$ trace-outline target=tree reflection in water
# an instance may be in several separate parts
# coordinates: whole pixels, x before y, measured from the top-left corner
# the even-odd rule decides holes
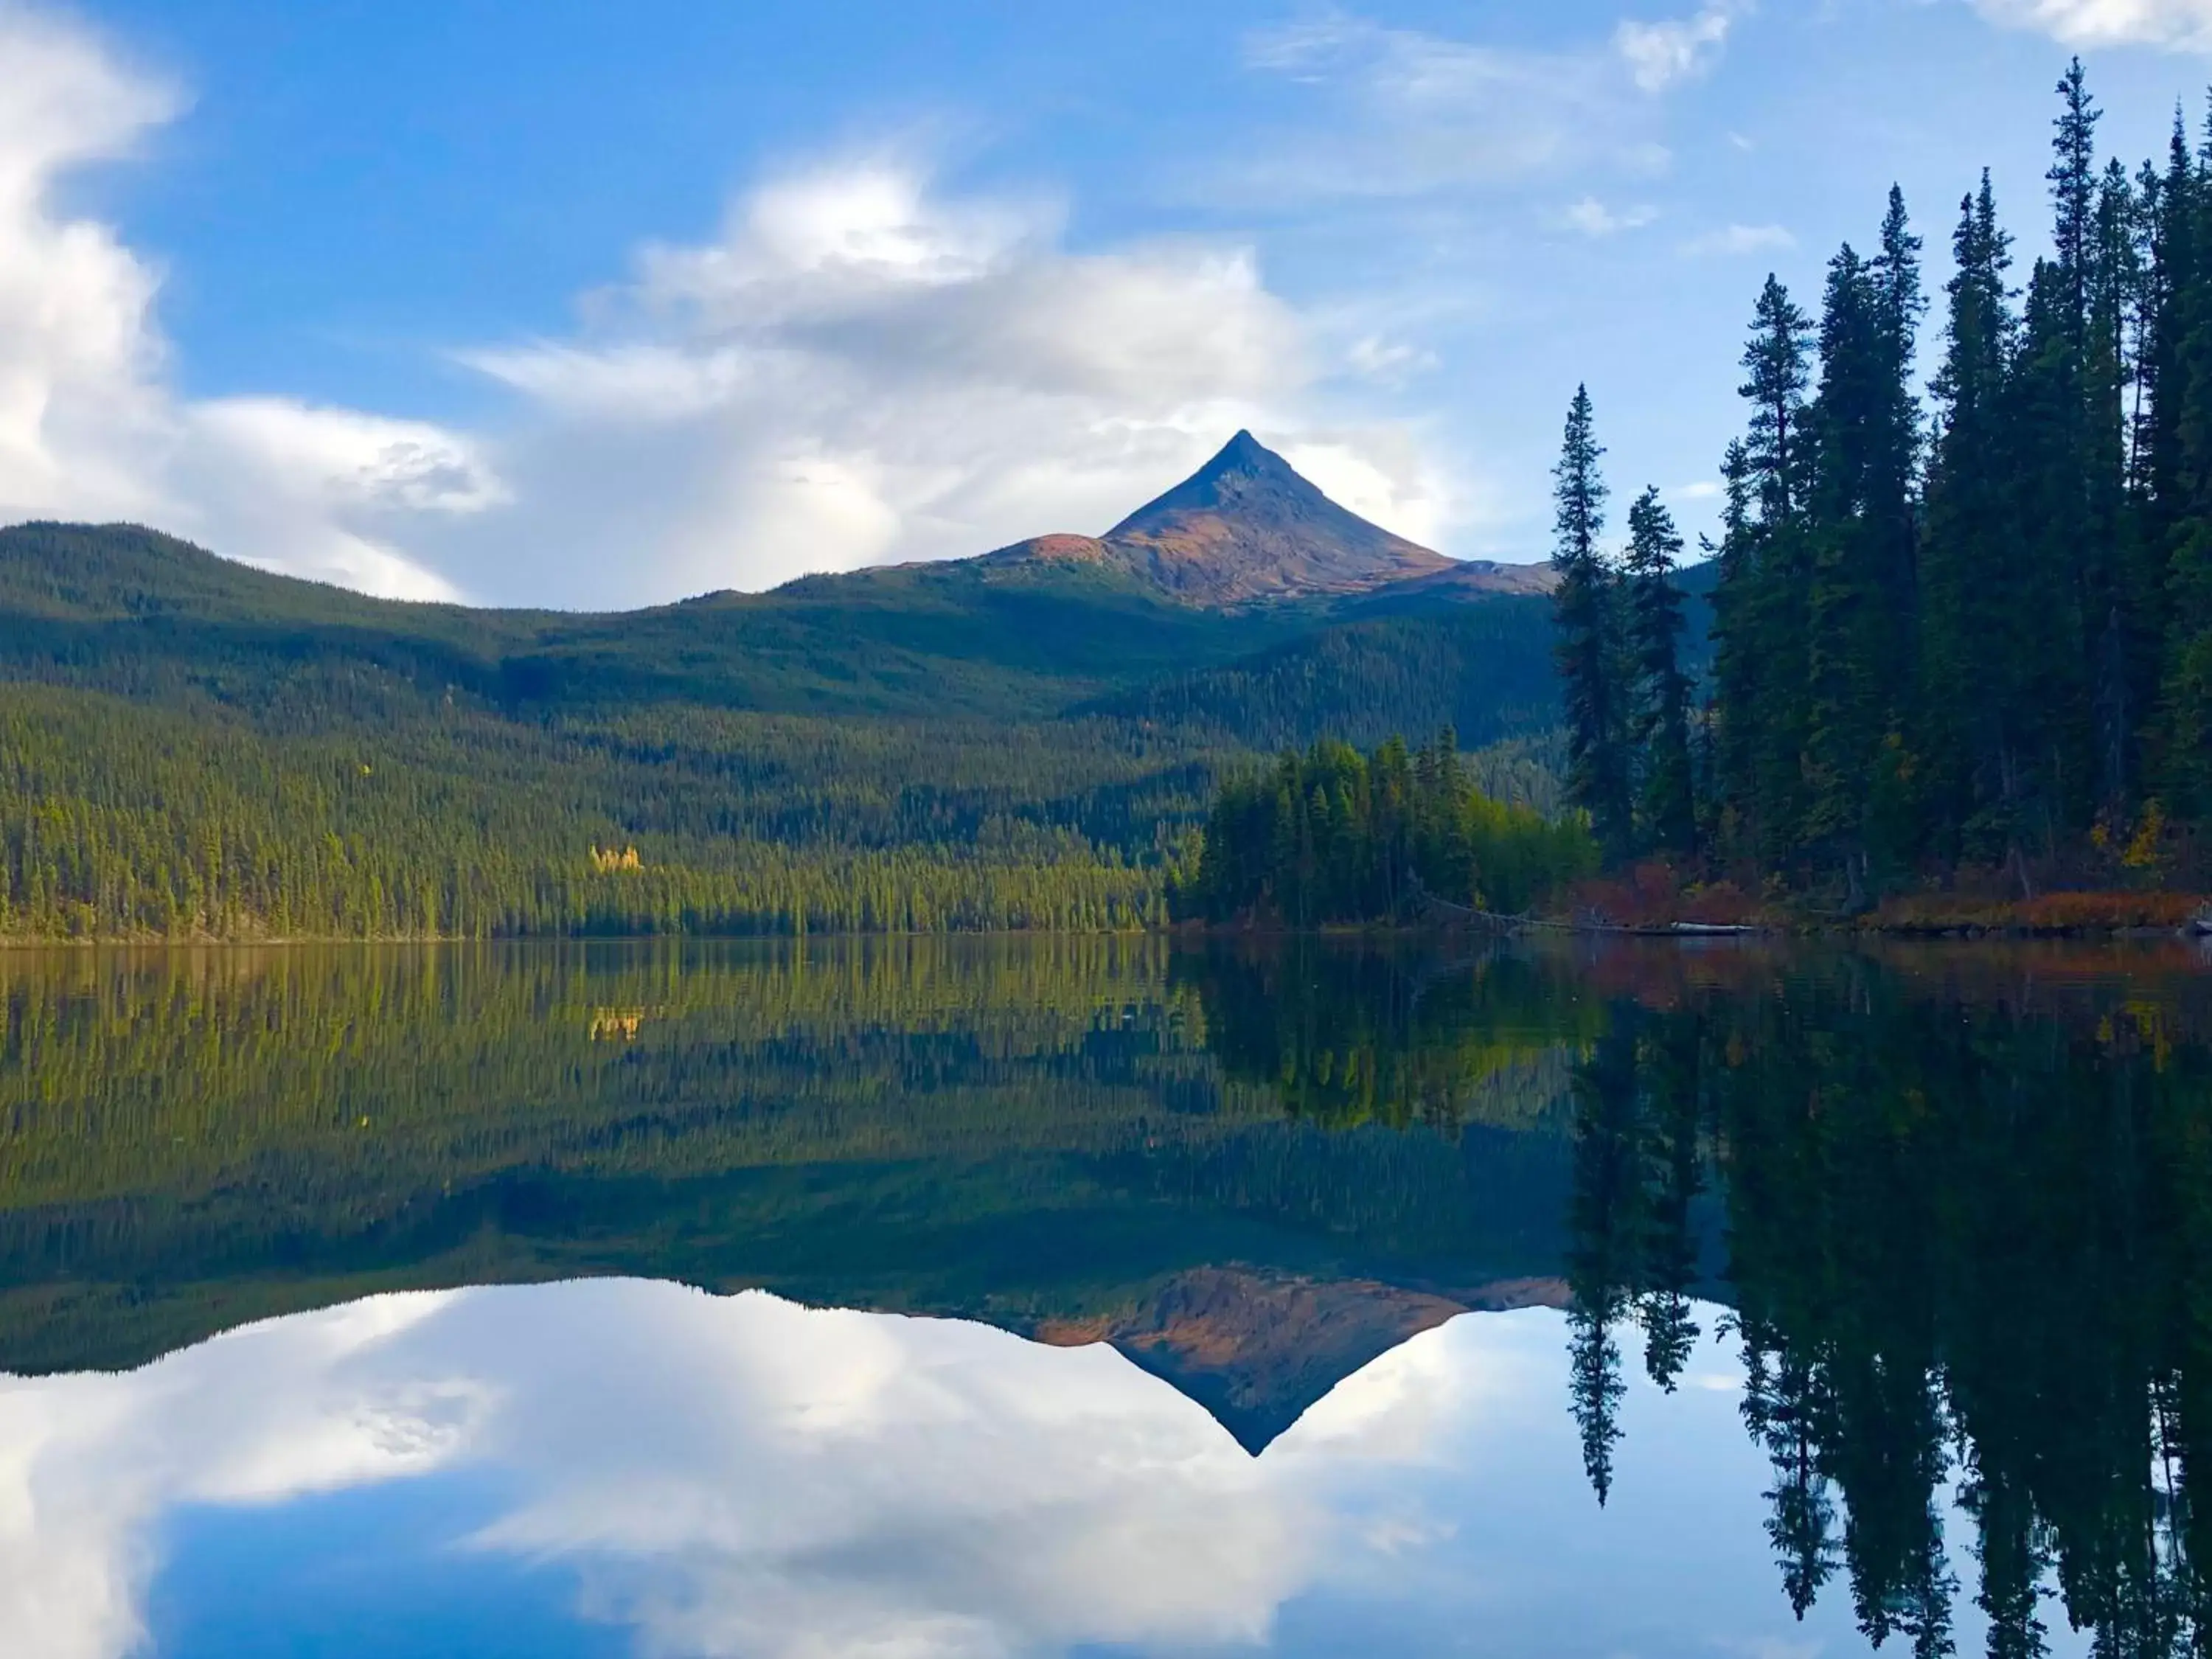
[[[1672,1391],[1718,1328],[1736,1340],[1744,1426],[1768,1459],[1765,1522],[1784,1597],[1799,1614],[1845,1593],[1869,1639],[1942,1655],[1982,1608],[1996,1656],[2045,1652],[2067,1620],[2113,1656],[2207,1652],[2212,1546],[2191,1497],[2212,1416],[2212,979],[2188,949],[1967,948],[1821,956],[1792,947],[1437,950],[1312,940],[1181,947],[1155,939],[723,950],[100,956],[0,962],[0,1365],[20,1371],[127,1368],[252,1318],[399,1288],[623,1273],[850,1307],[952,1314],[1060,1340],[1115,1340],[1262,1446],[1342,1377],[1460,1306],[1566,1305],[1569,1394],[1585,1472],[1601,1504],[1636,1480],[1621,1432],[1626,1365]]]
[[[1678,1375],[1699,1249],[1693,1212],[1710,1169],[1725,1224],[1722,1298],[1741,1342],[1744,1425],[1771,1458],[1768,1528],[1785,1593],[1800,1615],[1840,1577],[1867,1638],[1929,1655],[1953,1652],[1952,1607],[1962,1573],[1972,1577],[1995,1656],[2040,1654],[2054,1616],[2092,1632],[2098,1654],[2202,1653],[2208,1640],[2205,1519],[2191,1503],[2192,1477],[2212,1455],[2212,1000],[2188,963],[2023,951],[1792,963],[1748,953],[1705,959],[1630,952],[1591,968],[1613,994],[1607,1027],[1574,1069],[1572,1405],[1600,1503],[1611,1490],[1623,1328],[1642,1327],[1646,1370],[1664,1387]],[[1969,1517],[1972,1540],[1946,1539],[1946,1511]]]

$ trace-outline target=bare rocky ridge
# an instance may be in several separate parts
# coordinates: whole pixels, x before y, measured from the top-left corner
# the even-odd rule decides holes
[[[1388,532],[1335,503],[1277,454],[1242,430],[1200,471],[1097,538],[1063,534],[1041,536],[983,556],[997,564],[1042,562],[1097,564],[1125,572],[1190,604],[1217,608],[1310,595],[1349,595],[1404,587],[1455,596],[1542,592],[1551,589],[1548,567],[1457,562]]]

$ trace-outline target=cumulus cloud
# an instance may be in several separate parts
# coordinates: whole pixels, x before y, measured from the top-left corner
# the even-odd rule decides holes
[[[1164,241],[1089,252],[1066,248],[1054,204],[949,196],[914,157],[874,153],[770,179],[736,202],[716,239],[702,246],[648,246],[625,282],[587,297],[574,336],[468,349],[461,360],[516,394],[517,416],[495,452],[515,500],[497,526],[462,526],[435,544],[471,592],[507,593],[525,574],[506,546],[530,548],[532,580],[560,571],[568,602],[618,606],[720,586],[762,587],[807,572],[970,554],[1050,530],[1098,532],[1195,465],[1240,425],[1292,437],[1314,426],[1313,391],[1332,370],[1310,321],[1267,290],[1249,249],[1202,241]],[[1436,491],[1411,483],[1367,502],[1392,527],[1416,536],[1434,531]],[[1354,373],[1406,372],[1421,361],[1378,341],[1342,359]],[[1334,433],[1377,469],[1401,437],[1385,428]]]
[[[1978,13],[1999,25],[2044,32],[2066,45],[2086,47],[2136,45],[2180,52],[2212,52],[2212,0],[1972,0]]]
[[[556,337],[482,343],[454,356],[509,393],[504,411],[475,431],[267,394],[193,401],[175,391],[156,311],[161,275],[106,225],[65,212],[57,191],[79,169],[128,157],[179,111],[180,97],[80,27],[0,4],[0,54],[11,83],[0,105],[0,519],[140,520],[250,562],[394,597],[617,607],[887,561],[965,556],[1047,530],[1099,531],[1194,466],[1240,425],[1294,436],[1315,425],[1316,388],[1329,376],[1410,372],[1421,356],[1377,342],[1368,357],[1320,349],[1308,320],[1268,290],[1247,246],[1178,240],[1073,252],[1053,201],[948,193],[913,155],[876,152],[769,178],[738,199],[715,237],[640,249],[625,280],[580,298],[575,327]],[[1370,490],[1365,505],[1407,534],[1432,534],[1439,493],[1413,479],[1405,500]],[[1384,477],[1404,434],[1338,425],[1329,440]]]
[[[1121,1642],[1250,1645],[1264,1641],[1276,1609],[1314,1569],[1324,1516],[1310,1497],[1278,1488],[1204,1412],[1107,1349],[1045,1349],[981,1326],[806,1309],[756,1292],[724,1300],[667,1285],[603,1281],[567,1286],[396,1296],[239,1330],[131,1376],[0,1380],[0,1650],[53,1659],[116,1659],[143,1644],[147,1592],[161,1565],[153,1541],[170,1510],[193,1504],[275,1506],[342,1488],[416,1481],[465,1469],[495,1473],[507,1502],[491,1520],[441,1543],[463,1553],[572,1564],[580,1613],[640,1630],[646,1651],[675,1654],[1004,1653]]]
[[[131,155],[182,106],[174,88],[128,67],[101,41],[76,25],[0,4],[0,61],[8,66],[8,91],[0,100],[0,522],[40,516],[141,520],[204,539],[230,554],[400,597],[443,598],[450,588],[403,554],[395,530],[406,520],[472,515],[500,499],[500,487],[466,441],[421,422],[392,422],[274,398],[197,403],[178,398],[167,378],[170,353],[154,316],[161,276],[104,224],[65,212],[56,192],[79,169]]]

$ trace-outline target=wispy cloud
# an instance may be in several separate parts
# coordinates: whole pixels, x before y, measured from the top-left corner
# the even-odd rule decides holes
[[[1594,197],[1585,197],[1565,208],[1559,221],[1567,228],[1592,238],[1604,238],[1648,227],[1658,219],[1658,210],[1648,204],[1636,204],[1617,210]]]
[[[1692,257],[1741,257],[1765,252],[1785,252],[1797,247],[1797,238],[1786,228],[1775,224],[1752,225],[1732,224],[1689,239],[1681,244],[1681,252]]]
[[[1647,93],[1656,93],[1708,72],[1719,58],[1739,13],[1747,8],[1735,3],[1711,4],[1688,19],[1654,22],[1625,20],[1615,28],[1614,47],[1626,64],[1635,84]]]
[[[2178,52],[2212,53],[2212,0],[1971,0],[1976,10],[1987,20],[2002,26],[2040,31],[2066,45],[2078,46],[2136,45]]]
[[[1358,337],[1346,351],[1346,361],[1356,374],[1389,386],[1402,385],[1412,375],[1435,368],[1438,361],[1434,351],[1401,341],[1371,334]]]
[[[1249,191],[1309,200],[1316,196],[1404,196],[1560,176],[1594,165],[1640,174],[1663,169],[1670,158],[1656,133],[1662,94],[1712,69],[1745,5],[1725,3],[1676,21],[1624,22],[1609,36],[1549,51],[1509,47],[1388,26],[1340,10],[1253,33],[1243,44],[1247,67],[1304,84],[1334,106],[1326,123],[1311,123],[1307,134],[1279,134],[1255,148],[1267,160],[1243,167],[1236,179]]]

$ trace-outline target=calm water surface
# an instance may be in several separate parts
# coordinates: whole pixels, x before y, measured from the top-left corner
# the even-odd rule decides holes
[[[2212,970],[2180,945],[1809,954],[1763,947],[1470,953],[1073,940],[0,956],[0,1654],[34,1659],[264,1656],[1039,1656],[1139,1653],[1708,1655],[2198,1653],[2212,1628],[2212,1505],[2193,1509],[2191,1476],[2212,1467]]]

